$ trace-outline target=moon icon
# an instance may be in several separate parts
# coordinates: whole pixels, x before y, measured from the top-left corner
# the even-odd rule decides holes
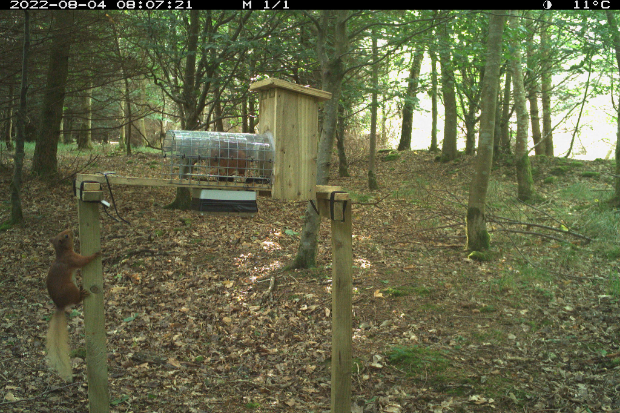
[[[543,3],[543,8],[547,10],[551,9],[552,5],[551,1],[547,0]]]

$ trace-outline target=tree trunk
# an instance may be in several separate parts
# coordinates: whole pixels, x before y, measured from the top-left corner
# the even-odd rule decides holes
[[[620,105],[618,105],[617,122],[617,139],[615,153],[615,166],[614,189],[614,195],[609,203],[615,206],[620,206]],[[618,25],[613,12],[606,10],[606,18],[611,29],[610,31],[612,38],[612,42],[615,52],[617,67],[618,71],[620,71],[620,35]]]
[[[541,27],[542,70],[541,77],[542,110],[543,112],[543,131],[542,138],[546,141],[541,145],[544,145],[546,155],[550,157],[554,157],[554,149],[552,131],[551,108],[552,74],[552,66],[551,62],[553,53],[551,49],[550,40],[550,29],[549,24],[552,11],[550,10],[542,14],[543,21]]]
[[[13,225],[23,223],[23,214],[21,200],[21,193],[23,169],[25,131],[25,121],[27,112],[28,64],[30,52],[30,11],[24,10],[24,37],[22,61],[22,74],[20,96],[20,102],[18,110],[17,122],[16,145],[14,160],[13,178],[10,185],[11,199],[11,211],[10,224]]]
[[[501,128],[501,117],[502,97],[502,93],[498,90],[496,105],[495,124],[494,130],[493,145],[493,162],[495,163],[499,156],[500,150]],[[500,68],[500,72],[499,79],[503,75],[501,74],[502,70]],[[499,83],[498,88],[499,90]]]
[[[193,9],[190,12],[190,22],[186,63],[184,77],[184,82],[183,93],[185,98],[184,103],[181,108],[184,115],[182,119],[182,128],[185,130],[197,130],[199,123],[199,114],[196,95],[194,88],[196,68],[196,57],[198,46],[199,26],[199,10]],[[187,188],[177,187],[175,199],[164,208],[169,209],[175,209],[186,210],[191,208],[191,191]]]
[[[444,103],[444,131],[441,160],[443,162],[448,162],[457,158],[457,107],[453,66],[451,60],[450,43],[450,37],[448,31],[448,23],[444,23],[443,27],[439,28],[440,47],[439,52],[441,71],[441,78]]]
[[[437,58],[435,53],[433,50],[429,50],[429,54],[431,59],[431,101],[432,105],[431,112],[432,117],[431,138],[431,144],[429,150],[432,152],[438,152],[437,131],[438,107],[438,95],[437,90],[438,90],[437,67]]]
[[[525,92],[523,81],[523,72],[521,64],[521,53],[519,41],[512,41],[512,48],[513,50],[511,64],[514,90],[515,108],[517,119],[517,128],[515,150],[516,165],[518,192],[517,196],[519,200],[524,201],[531,199],[533,192],[533,181],[531,173],[531,168],[527,146],[529,117],[527,111]],[[519,22],[516,12],[512,11],[510,25],[513,30],[518,30]]]
[[[32,163],[32,172],[43,177],[54,177],[57,173],[57,148],[59,137],[68,71],[69,52],[73,40],[71,27],[73,23],[74,11],[60,11],[52,14],[52,40],[49,65],[47,75],[47,83],[43,98],[39,130]]]
[[[474,175],[470,185],[467,218],[467,250],[481,250],[488,249],[490,238],[486,228],[485,207],[487,191],[492,167],[496,108],[501,56],[502,52],[502,37],[506,18],[503,12],[496,12],[490,18],[487,42],[487,54],[485,66],[485,74],[482,84],[480,129],[477,155]]]
[[[13,75],[9,80],[9,86],[7,107],[5,113],[5,117],[4,130],[3,132],[5,145],[8,150],[13,150],[13,142],[12,138],[14,125],[13,121],[14,103],[14,86],[13,81],[16,79]]]
[[[84,118],[82,120],[77,142],[78,144],[78,149],[92,149],[92,89],[89,88],[84,91],[84,95],[82,98],[82,110]]]
[[[510,138],[509,127],[510,123],[511,111],[511,102],[510,98],[511,94],[511,87],[512,77],[511,70],[507,70],[506,75],[502,109],[502,113],[500,127],[501,134],[500,139],[500,144],[501,152],[505,154],[511,154]]]
[[[465,120],[466,134],[466,143],[465,154],[470,155],[475,155],[475,127],[477,122],[476,119],[476,105],[470,105],[468,112],[464,115]]]
[[[326,185],[329,180],[329,170],[334,138],[338,115],[338,109],[344,72],[343,58],[347,50],[347,12],[342,10],[334,11],[322,10],[320,20],[317,25],[318,37],[316,45],[322,72],[322,81],[323,89],[332,93],[332,99],[325,102],[320,141],[317,156],[317,185]],[[316,265],[317,240],[320,221],[320,217],[309,203],[306,209],[300,244],[297,254],[289,268],[310,268]],[[328,37],[333,37],[330,49],[326,48]],[[336,22],[330,23],[332,16]]]
[[[378,185],[375,170],[377,131],[378,90],[378,77],[379,69],[377,41],[376,36],[373,35],[372,42],[372,46],[373,62],[371,78],[372,91],[371,102],[371,126],[370,130],[368,180],[368,186],[369,190],[378,190]],[[410,118],[408,141],[408,149],[410,148],[411,138],[411,120]],[[401,137],[401,145],[403,140],[406,136]],[[403,133],[404,131],[404,118],[403,120]]]
[[[339,161],[338,168],[340,177],[350,177],[348,170],[348,163],[346,155],[345,146],[345,131],[346,127],[345,114],[345,109],[343,103],[339,107],[338,123],[336,135],[336,140],[338,157]]]
[[[413,124],[413,110],[417,99],[416,95],[418,90],[419,78],[422,63],[424,55],[424,50],[423,46],[418,46],[415,50],[409,74],[408,83],[405,99],[402,111],[402,124],[400,141],[398,147],[398,151],[407,150],[411,150],[411,144]]]
[[[527,98],[529,102],[531,126],[532,126],[532,138],[536,155],[545,155],[545,146],[539,143],[542,138],[540,126],[540,120],[538,102],[539,87],[536,75],[539,61],[535,56],[534,45],[534,32],[531,21],[529,24],[530,28],[526,50],[527,65],[528,73],[528,81],[525,86],[527,87]],[[529,18],[531,13],[526,11],[525,17]]]

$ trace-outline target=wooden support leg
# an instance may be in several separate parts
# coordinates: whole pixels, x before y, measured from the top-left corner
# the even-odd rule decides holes
[[[84,313],[88,390],[90,413],[109,413],[109,399],[106,340],[104,316],[103,291],[103,274],[101,256],[82,269],[84,288],[90,292],[90,296],[84,300]],[[101,250],[100,237],[99,202],[85,202],[78,199],[79,232],[80,236],[80,251],[82,255],[89,255]]]
[[[352,340],[352,223],[351,202],[347,201],[344,210],[344,221],[336,220],[331,221],[333,259],[332,269],[332,338],[331,393],[331,413],[351,413]],[[337,207],[342,211],[343,202],[338,202]]]

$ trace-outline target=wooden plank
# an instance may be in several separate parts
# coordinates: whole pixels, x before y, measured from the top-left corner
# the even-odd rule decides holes
[[[267,90],[275,88],[279,88],[292,91],[296,93],[314,97],[319,101],[322,101],[331,99],[332,93],[306,86],[295,84],[281,79],[273,78],[268,78],[254,83],[250,85],[250,91],[258,91]]]
[[[338,186],[324,185],[316,185],[316,190],[317,198],[328,198],[332,192],[341,192],[343,191],[342,187]],[[344,200],[349,199],[349,194],[345,192],[345,193],[336,194],[336,199],[340,200]]]
[[[106,339],[104,313],[103,278],[102,260],[100,256],[82,269],[84,288],[91,293],[84,301],[84,319],[86,350],[87,372],[89,405],[90,413],[109,413],[109,396]],[[78,200],[78,212],[81,255],[89,255],[101,250],[100,237],[99,204]]]
[[[333,262],[332,267],[332,346],[331,369],[331,413],[351,413],[351,388],[352,354],[352,269],[353,262],[352,253],[352,217],[351,202],[347,202],[344,214],[344,221],[331,221]]]
[[[108,180],[111,185],[146,186],[186,187],[200,189],[219,189],[269,191],[270,187],[266,184],[248,184],[241,182],[229,182],[201,181],[185,179],[167,179],[153,178],[131,177],[126,177],[114,175],[108,175]],[[101,183],[106,183],[106,179],[103,175],[93,174],[78,174],[76,177],[76,184],[78,188],[82,181],[95,181]]]

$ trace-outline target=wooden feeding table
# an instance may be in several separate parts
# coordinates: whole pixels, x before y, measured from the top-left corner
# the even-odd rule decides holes
[[[185,131],[174,131],[167,137],[164,151],[169,157],[164,163],[165,176],[161,178],[140,178],[111,175],[77,175],[74,190],[78,203],[79,227],[82,254],[88,255],[100,250],[100,224],[98,204],[103,200],[102,184],[185,187],[198,191],[249,191],[271,193],[272,198],[296,201],[304,200],[313,201],[319,214],[331,220],[333,261],[332,270],[332,385],[331,389],[332,413],[350,413],[351,404],[352,290],[352,215],[349,195],[338,187],[316,185],[316,155],[318,144],[318,103],[331,97],[327,92],[292,84],[278,79],[267,79],[252,84],[250,89],[260,93],[260,131],[259,135]],[[92,294],[84,302],[86,353],[90,412],[109,412],[109,406],[103,293],[104,289],[101,257],[97,259],[83,269],[83,287]]]

